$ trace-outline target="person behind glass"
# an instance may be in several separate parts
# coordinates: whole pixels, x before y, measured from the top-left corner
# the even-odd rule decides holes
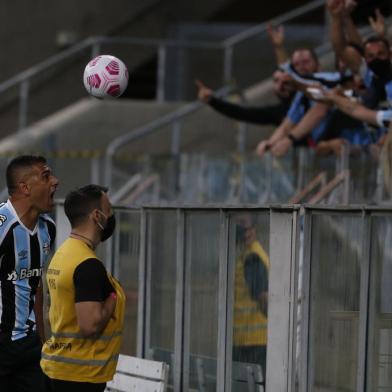
[[[0,390],[14,392],[38,392],[45,391],[45,379],[40,367],[41,347],[45,338],[42,307],[43,301],[42,281],[41,277],[55,239],[56,230],[54,222],[46,213],[52,211],[54,204],[53,198],[59,182],[53,175],[44,157],[26,155],[13,158],[6,168],[6,179],[9,196],[8,201],[0,206]]]
[[[267,254],[261,245],[257,238],[257,233],[255,223],[250,215],[242,215],[237,218],[236,232],[237,256],[235,269],[234,314],[233,355],[233,361],[249,363],[260,364],[265,378],[266,362],[267,334],[268,300],[268,281],[269,259]]]
[[[69,237],[56,252],[48,267],[47,278],[50,300],[49,320],[53,336],[43,345],[41,367],[50,380],[53,392],[71,391],[96,392],[104,391],[106,384],[114,375],[121,343],[125,302],[125,295],[118,281],[114,279],[97,257],[95,250],[99,243],[109,238],[115,229],[115,219],[107,194],[107,189],[98,185],[88,185],[69,193],[66,197],[64,205],[65,213],[71,224],[71,232]]]

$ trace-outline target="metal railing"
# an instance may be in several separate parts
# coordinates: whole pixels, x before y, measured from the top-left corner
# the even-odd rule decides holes
[[[105,167],[104,172],[104,181],[110,188],[112,184],[112,172],[113,158],[116,152],[125,145],[151,134],[159,130],[168,125],[177,124],[180,120],[204,106],[200,101],[195,101],[179,108],[179,109],[169,113],[143,126],[116,138],[109,144],[105,152],[105,159],[104,163]],[[174,126],[172,134],[172,146],[174,145],[179,146],[180,129]],[[225,87],[217,91],[217,96],[223,96],[231,91],[231,87]],[[179,153],[179,151],[172,151],[172,153]]]
[[[118,225],[111,240],[101,246],[109,248],[110,258],[102,258],[110,272],[119,278],[127,294],[127,313],[125,319],[122,352],[158,360],[162,347],[168,354],[165,359],[171,366],[170,384],[175,392],[198,388],[198,374],[191,365],[191,358],[198,358],[204,364],[211,358],[212,370],[205,366],[204,373],[212,376],[205,380],[208,391],[223,392],[250,390],[252,386],[244,382],[236,389],[233,354],[236,308],[235,288],[238,277],[236,266],[241,259],[237,229],[240,216],[251,215],[257,240],[270,258],[270,266],[268,273],[268,326],[266,383],[267,391],[361,391],[390,390],[392,385],[391,372],[392,313],[390,288],[392,281],[390,248],[385,245],[392,241],[392,209],[363,206],[357,207],[273,206],[267,205],[254,208],[240,204],[232,208],[223,206],[190,206],[174,204],[167,206],[145,206],[141,209],[114,207]],[[62,207],[58,204],[56,216],[59,238],[66,239],[70,229]],[[244,324],[254,336],[255,330],[251,320],[244,320]]]
[[[159,102],[164,100],[165,80],[167,57],[167,51],[171,48],[177,48],[223,50],[223,66],[222,75],[224,84],[231,80],[233,75],[233,53],[237,45],[249,39],[258,35],[267,29],[267,23],[262,23],[220,42],[210,43],[212,42],[165,40],[136,38],[126,37],[91,37],[62,52],[51,57],[33,66],[0,84],[0,95],[15,87],[19,87],[19,99],[18,128],[19,130],[27,126],[27,117],[29,105],[29,99],[31,83],[32,78],[41,74],[49,69],[58,65],[64,61],[73,57],[87,50],[91,50],[91,57],[98,55],[103,44],[113,44],[134,45],[144,47],[152,47],[156,49],[158,60],[156,98]],[[304,15],[317,9],[324,5],[324,0],[316,0],[297,8],[271,20],[270,23],[275,25],[289,22],[289,21]]]

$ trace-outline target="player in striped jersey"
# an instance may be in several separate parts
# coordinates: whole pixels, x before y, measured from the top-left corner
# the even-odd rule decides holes
[[[53,197],[59,182],[48,166],[45,158],[38,156],[20,156],[13,159],[7,167],[6,176],[9,198],[0,208],[0,380],[1,390],[17,392],[44,391],[44,377],[39,365],[41,345],[44,340],[42,305],[42,272],[48,258],[55,236],[55,224],[47,214],[54,206]]]

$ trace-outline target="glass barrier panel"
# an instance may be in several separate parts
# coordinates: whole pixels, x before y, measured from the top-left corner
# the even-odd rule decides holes
[[[186,256],[187,276],[186,280],[185,325],[189,325],[189,343],[185,342],[185,355],[189,354],[184,360],[185,365],[188,369],[189,379],[189,386],[184,384],[184,390],[195,390],[212,392],[216,390],[217,380],[217,356],[218,312],[220,229],[220,212],[191,212],[186,217]]]
[[[372,217],[371,258],[371,265],[373,268],[373,288],[371,294],[370,328],[371,334],[368,339],[369,344],[368,371],[370,376],[369,378],[368,391],[379,391],[392,392],[392,293],[391,289],[392,285],[392,254],[390,245],[392,242],[392,215]]]
[[[230,216],[229,243],[229,262],[231,266],[232,276],[230,280],[234,284],[228,286],[232,293],[229,297],[234,298],[233,307],[233,341],[231,371],[232,376],[231,385],[233,392],[258,389],[264,385],[266,370],[268,298],[269,244],[269,212],[249,212],[234,213]],[[249,378],[249,371],[254,375]]]
[[[152,359],[165,362],[170,365],[169,384],[173,385],[173,369],[175,322],[176,269],[176,211],[149,211],[147,217],[147,270],[148,268],[147,277],[148,281],[147,286],[147,313],[146,330],[147,338],[146,357]]]
[[[363,228],[360,215],[331,215],[323,214],[314,214],[312,218],[310,316],[309,345],[309,391],[356,391],[357,385],[359,316],[361,270],[360,265],[362,248]]]
[[[114,236],[114,250],[113,255],[114,275],[120,282],[125,292],[126,298],[126,305],[121,352],[128,355],[136,356],[137,318],[138,311],[139,269],[140,235],[140,211],[124,210],[115,211],[116,217],[116,228]]]

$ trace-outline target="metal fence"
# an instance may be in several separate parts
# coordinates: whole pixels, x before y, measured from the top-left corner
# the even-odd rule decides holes
[[[392,209],[367,207],[356,208],[280,206],[223,208],[218,206],[189,207],[178,205],[137,209],[115,208],[119,226],[114,237],[102,252],[103,259],[125,287],[128,299],[123,353],[167,361],[170,365],[169,389],[176,391],[239,391],[250,390],[315,392],[334,391],[392,391],[392,300],[390,287],[392,283],[392,253],[389,245],[392,239]],[[240,229],[245,221],[249,223],[256,242],[269,258],[268,283],[268,332],[266,369],[250,356],[239,360],[235,353],[238,345],[238,314],[241,310],[239,290],[242,281],[243,239]],[[67,234],[60,205],[57,213],[60,241]],[[258,337],[252,334],[256,327],[254,322],[242,318],[250,324],[241,325],[254,340]]]

